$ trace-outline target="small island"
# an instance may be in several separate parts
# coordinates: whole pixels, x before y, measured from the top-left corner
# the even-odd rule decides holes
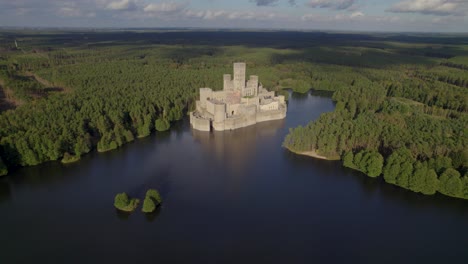
[[[137,208],[140,201],[139,199],[135,198],[129,198],[127,194],[124,191],[123,193],[119,193],[115,196],[114,203],[115,208],[117,208],[119,210],[127,212],[132,212]]]
[[[115,196],[114,203],[114,207],[120,211],[129,212],[133,212],[139,206],[140,200],[136,198],[131,198],[124,192],[119,193]],[[162,200],[160,195],[158,191],[154,189],[148,189],[145,196],[142,207],[142,212],[147,213],[151,213],[155,211],[157,207],[161,204]]]
[[[155,211],[157,207],[161,204],[162,200],[160,195],[158,191],[154,189],[149,189],[146,193],[145,199],[144,199],[142,208],[142,212],[147,213],[151,213]]]

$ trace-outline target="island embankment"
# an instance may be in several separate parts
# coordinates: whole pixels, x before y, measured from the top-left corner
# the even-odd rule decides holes
[[[296,151],[287,147],[284,147],[293,153],[300,155],[312,157],[317,159],[326,160],[340,160],[340,158],[338,157],[326,157],[318,154],[315,150],[305,151]]]

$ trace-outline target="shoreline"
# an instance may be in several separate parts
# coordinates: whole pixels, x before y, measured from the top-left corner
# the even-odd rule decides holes
[[[323,156],[319,155],[315,150],[308,151],[304,151],[300,152],[299,151],[295,151],[287,147],[285,148],[292,152],[299,155],[307,156],[318,159],[325,160],[340,160],[338,159],[330,158]]]

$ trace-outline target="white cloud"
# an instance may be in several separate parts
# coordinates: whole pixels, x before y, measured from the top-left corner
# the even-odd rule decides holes
[[[207,20],[211,20],[224,17],[227,17],[228,13],[226,11],[222,10],[207,10],[199,11],[189,10],[184,14],[189,18],[197,18]]]
[[[110,2],[106,5],[106,9],[113,10],[124,11],[133,10],[137,9],[137,4],[132,0],[120,0],[118,1],[114,1]]]
[[[149,4],[142,9],[146,12],[151,13],[164,13],[168,14],[173,13],[177,13],[182,11],[186,8],[188,4],[187,3],[169,2],[164,2],[160,3],[157,3]]]
[[[355,12],[353,12],[350,16],[350,18],[354,18],[363,17],[364,15],[365,14],[359,11]]]
[[[58,11],[59,15],[63,16],[64,17],[78,17],[82,16],[82,14],[80,10],[76,8],[70,7],[61,7],[63,8],[59,8]]]
[[[273,12],[246,11],[237,11],[215,10],[205,10],[201,11],[187,10],[184,15],[188,18],[195,18],[207,20],[219,19],[236,20],[249,20],[264,21],[278,19],[284,19],[288,17],[285,15]]]
[[[468,1],[464,0],[406,0],[399,2],[394,5],[385,11],[399,13],[417,13],[434,15],[438,15],[442,16],[451,15],[463,16],[467,14],[468,6]]]
[[[323,22],[332,22],[349,21],[362,20],[365,16],[365,14],[359,11],[349,14],[343,13],[337,14],[334,16],[327,16],[319,14],[307,14],[302,16],[301,19],[302,21]]]

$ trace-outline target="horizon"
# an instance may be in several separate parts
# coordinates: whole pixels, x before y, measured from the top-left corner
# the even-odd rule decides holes
[[[458,0],[307,0],[241,0],[234,3],[222,0],[81,0],[68,0],[64,1],[52,0],[39,1],[35,0],[19,0],[14,2],[0,3],[0,28],[19,28],[68,29],[72,28],[89,29],[153,29],[170,28],[179,29],[187,28],[205,30],[276,30],[299,31],[329,31],[385,33],[468,33],[468,1]]]
[[[55,31],[59,32],[63,31],[82,32],[88,32],[97,31],[108,32],[127,31],[137,33],[140,31],[158,31],[163,33],[166,32],[181,32],[185,31],[198,32],[212,31],[225,32],[289,32],[312,33],[345,34],[409,34],[432,35],[468,35],[468,32],[456,31],[452,32],[436,31],[397,31],[359,30],[319,29],[303,29],[299,28],[295,29],[283,28],[227,28],[205,27],[89,27],[77,26],[57,27],[49,26],[51,27],[33,26],[0,26],[0,31],[7,31],[11,30],[20,31]]]

